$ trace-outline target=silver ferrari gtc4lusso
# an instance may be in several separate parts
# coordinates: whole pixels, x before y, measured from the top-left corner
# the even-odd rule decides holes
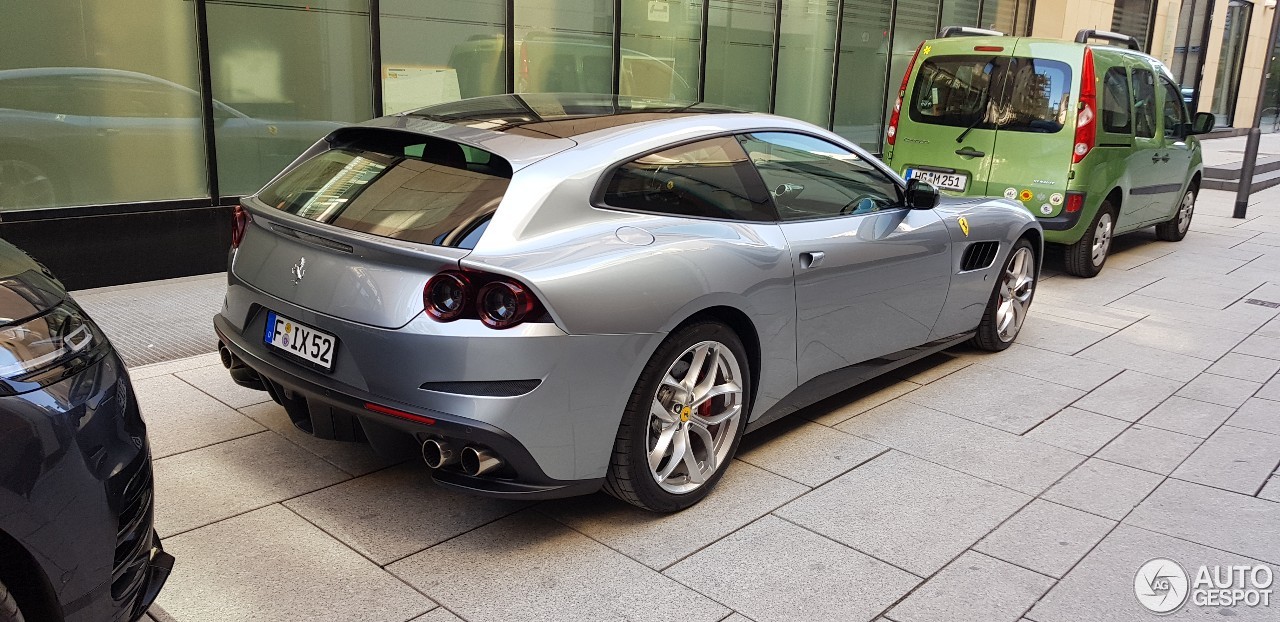
[[[336,130],[236,209],[225,306],[214,321],[223,361],[239,384],[266,390],[300,428],[320,438],[367,442],[389,457],[421,453],[440,484],[481,494],[531,498],[577,495],[600,490],[652,511],[679,511],[704,497],[724,473],[744,433],[905,363],[968,340],[984,350],[1003,350],[1015,339],[1031,302],[1043,250],[1040,227],[1023,208],[1002,200],[944,199],[927,183],[905,182],[867,153],[832,133],[800,121],[697,104],[661,104],[604,95],[499,95],[444,104]]]

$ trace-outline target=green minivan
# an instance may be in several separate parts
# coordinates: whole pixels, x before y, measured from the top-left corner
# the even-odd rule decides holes
[[[1213,129],[1214,115],[1202,112],[1190,121],[1177,84],[1161,61],[1140,52],[1137,40],[1125,35],[1082,29],[1074,42],[1005,36],[998,32],[951,26],[919,46],[903,78],[886,134],[884,161],[907,178],[918,178],[954,195],[1001,196],[1020,203],[1040,220],[1046,241],[1066,245],[1065,269],[1074,276],[1093,277],[1104,267],[1112,236],[1155,225],[1160,240],[1180,241],[1188,231],[1203,170],[1201,146],[1195,136]],[[1126,47],[1089,44],[1093,39],[1121,43]]]

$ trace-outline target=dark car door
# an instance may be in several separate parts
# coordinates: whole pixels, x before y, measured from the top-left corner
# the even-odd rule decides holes
[[[741,142],[772,194],[792,257],[795,279],[799,379],[802,383],[824,373],[926,343],[945,301],[950,281],[950,238],[940,217],[931,210],[915,210],[904,207],[899,183],[854,152],[825,140],[803,134],[780,132],[763,132],[740,136]]]

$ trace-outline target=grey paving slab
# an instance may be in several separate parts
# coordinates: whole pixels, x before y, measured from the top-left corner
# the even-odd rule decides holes
[[[1040,493],[1082,461],[1083,457],[1073,452],[1000,431],[950,415],[899,400],[881,406],[840,425],[839,429],[947,467],[1032,495]]]
[[[642,618],[659,622],[716,622],[729,615],[730,610],[669,578],[537,512],[526,510],[438,545],[388,566],[389,570],[469,622],[513,621],[588,622]]]
[[[528,504],[517,501],[472,496],[446,489],[431,482],[430,470],[418,463],[407,463],[343,482],[284,502],[287,507],[378,564],[385,565],[524,508]]]
[[[1091,391],[1122,372],[1122,368],[1015,343],[1008,349],[1003,352],[982,356],[980,364],[1084,391]]]
[[[1261,387],[1262,383],[1208,373],[1204,373],[1194,379],[1178,391],[1175,395],[1234,408],[1241,405]]]
[[[962,350],[958,352],[954,350],[935,354],[891,372],[887,375],[921,385],[928,384],[947,376],[976,362],[979,358],[971,353]]]
[[[266,391],[250,389],[235,384],[227,370],[220,364],[216,364],[177,372],[173,374],[209,395],[233,408],[240,408],[272,400]]]
[[[1274,564],[1280,559],[1280,516],[1280,505],[1269,501],[1175,479],[1167,479],[1122,522],[1128,524]]]
[[[1194,324],[1245,333],[1249,333],[1264,325],[1276,316],[1276,310],[1238,302],[1223,309],[1219,309],[1153,298],[1137,294],[1133,294],[1110,304],[1109,308],[1121,309],[1154,317],[1171,319]]]
[[[1280,338],[1280,317],[1275,317],[1258,329],[1254,334],[1274,338]]]
[[[1267,337],[1259,335],[1251,335],[1232,350],[1238,353],[1260,357],[1280,360],[1280,338]]]
[[[1114,338],[1131,343],[1155,349],[1214,361],[1227,353],[1247,337],[1248,333],[1226,330],[1214,326],[1210,326],[1155,316],[1150,316],[1116,333]]]
[[[1227,420],[1227,425],[1247,429],[1265,432],[1280,435],[1280,402],[1256,398],[1252,398],[1239,408],[1231,418]]]
[[[1125,340],[1118,334],[1107,338],[1080,352],[1077,356],[1148,374],[1182,382],[1189,381],[1202,372],[1212,363],[1208,360],[1136,344]]]
[[[165,548],[179,559],[158,600],[167,612],[180,622],[323,620],[363,622],[401,622],[433,608],[434,603],[399,580],[346,547],[306,521],[276,504],[165,540]]]
[[[1148,312],[1130,310],[1111,305],[1092,304],[1078,301],[1054,299],[1050,297],[1038,297],[1033,301],[1033,315],[1047,315],[1054,318],[1089,323],[1117,330],[1122,329],[1148,315]]]
[[[438,607],[418,617],[414,618],[409,622],[466,622],[443,607]]]
[[[1259,498],[1280,503],[1280,475],[1273,475],[1268,482],[1259,493]]]
[[[843,545],[773,516],[766,516],[670,568],[665,574],[722,603],[758,622],[843,622],[851,620],[870,620],[921,582],[920,578]]]
[[[1280,360],[1270,359],[1236,353],[1232,352],[1223,356],[1207,370],[1208,373],[1261,383],[1266,381],[1280,369]]]
[[[645,511],[602,494],[547,502],[539,506],[539,510],[585,535],[654,569],[661,570],[751,522],[809,490],[804,486],[746,463],[734,462],[710,495],[697,505],[675,514],[657,514]]]
[[[920,576],[927,576],[938,570],[1030,500],[1030,496],[897,452],[889,452],[774,511],[780,516]]]
[[[834,426],[852,417],[911,392],[921,385],[914,382],[902,379],[891,374],[871,381],[832,398],[797,411],[794,415],[827,426]],[[961,359],[938,357],[939,365],[920,372],[924,373],[948,366],[948,362],[956,360],[966,360],[965,365],[969,364],[970,359]],[[843,401],[846,396],[849,400]]]
[[[159,458],[263,431],[262,426],[172,375],[164,375],[131,382],[147,427],[153,457]]]
[[[1250,279],[1196,278],[1177,275],[1171,275],[1141,289],[1136,292],[1149,297],[1220,309],[1224,308],[1238,300],[1242,296],[1261,285],[1262,281]],[[1207,263],[1222,262],[1230,267],[1224,274],[1244,265],[1249,260],[1238,260],[1215,257],[1202,253],[1180,253],[1176,255],[1153,262],[1147,266],[1154,266],[1166,261],[1172,263],[1195,264],[1199,270],[1204,270]],[[1243,253],[1251,260],[1257,254]]]
[[[188,357],[166,362],[129,367],[129,376],[135,381],[143,379],[172,374],[176,372],[212,365],[220,365],[219,358],[216,352]]]
[[[1041,280],[1036,295],[1038,300],[1042,297],[1051,299],[1058,305],[1071,302],[1080,302],[1096,305],[1103,305],[1137,291],[1161,279],[1161,275],[1137,275],[1124,271],[1104,271],[1097,278],[1085,279],[1065,275]]]
[[[1172,559],[1193,574],[1200,565],[1256,564],[1254,560],[1216,550],[1194,543],[1122,524],[1110,534],[1028,612],[1027,617],[1038,622],[1148,622],[1159,619],[1188,620],[1222,619],[1249,622],[1275,619],[1275,609],[1242,607],[1224,609],[1199,607],[1191,604],[1168,616],[1158,617],[1140,605],[1135,595],[1134,578],[1142,565],[1154,558]]]
[[[1125,430],[1129,424],[1122,420],[1093,413],[1068,406],[1026,434],[1027,438],[1084,455],[1092,455]]]
[[[185,531],[328,486],[348,478],[348,475],[272,432],[268,431],[153,461],[156,486],[155,527],[162,537]]]
[[[395,462],[379,456],[367,443],[346,442],[317,438],[300,430],[294,426],[283,408],[274,401],[242,408],[242,413],[299,446],[307,450],[333,465],[354,476],[362,475],[391,466]]]
[[[1042,494],[1040,498],[1115,520],[1120,520],[1153,491],[1165,478],[1161,475],[1098,459],[1092,458],[1082,464]]]
[[[1264,386],[1255,393],[1254,397],[1276,401],[1280,401],[1280,373],[1270,379]]]
[[[889,617],[898,622],[1016,622],[1055,582],[1051,578],[982,554],[969,551],[958,558],[887,613]]]
[[[1132,422],[1139,419],[1169,397],[1182,386],[1183,382],[1130,370],[1126,370],[1122,373],[1075,402],[1074,407]]]
[[[922,387],[903,397],[903,400],[1016,434],[1022,434],[1085,394],[1080,390],[979,364],[967,367],[931,384]]]
[[[1098,452],[1097,457],[1110,461],[1161,474],[1169,474],[1188,456],[1199,446],[1201,439],[1144,425],[1135,424]]]
[[[1019,344],[1070,355],[1078,352],[1114,333],[1117,329],[1077,320],[1057,317],[1051,315],[1038,313],[1038,305],[1033,305],[1035,311],[1027,317],[1017,339]]]
[[[1237,492],[1247,495],[1253,495],[1260,489],[1280,463],[1280,436],[1228,426],[1223,426],[1208,439],[1185,461],[1174,472],[1171,476],[1184,480]]]
[[[1061,578],[1116,525],[1116,521],[1104,518],[1059,504],[1037,499],[1027,506],[974,546],[975,550],[1028,569],[1056,578]]]
[[[1162,429],[1200,438],[1207,438],[1234,412],[1233,408],[1187,398],[1172,396],[1140,420],[1143,425]]]
[[[775,423],[743,439],[737,457],[743,461],[811,487],[817,486],[874,457],[888,448],[858,437],[797,418],[792,420]]]

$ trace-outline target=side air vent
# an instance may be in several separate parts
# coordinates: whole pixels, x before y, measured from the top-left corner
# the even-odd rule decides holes
[[[979,270],[984,269],[992,265],[998,253],[1000,246],[998,242],[992,241],[978,242],[970,244],[965,250],[961,262],[960,271],[966,271]]]

